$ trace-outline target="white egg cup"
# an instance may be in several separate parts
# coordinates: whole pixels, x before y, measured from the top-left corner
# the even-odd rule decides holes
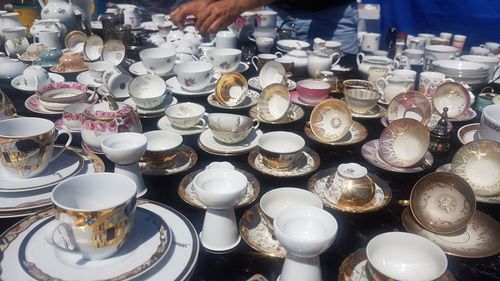
[[[196,175],[193,181],[193,186],[197,196],[200,201],[207,206],[200,238],[203,247],[210,251],[217,252],[226,252],[237,246],[241,240],[237,225],[234,209],[234,207],[245,194],[248,182],[247,178],[241,172],[237,171],[230,165],[213,165],[211,164],[203,171]]]
[[[147,187],[145,186],[138,162],[139,160],[145,152],[147,147],[147,137],[138,133],[128,132],[124,133],[113,134],[104,138],[101,143],[102,150],[108,159],[115,163],[115,167],[114,172],[128,177],[136,183],[137,187],[137,197],[143,196],[147,191]]]
[[[320,208],[308,206],[294,206],[281,212],[274,221],[274,229],[277,239],[287,252],[281,274],[278,278],[279,281],[297,281],[301,280],[316,281],[322,281],[319,255],[329,248],[336,236],[338,228],[337,220],[329,213]]]

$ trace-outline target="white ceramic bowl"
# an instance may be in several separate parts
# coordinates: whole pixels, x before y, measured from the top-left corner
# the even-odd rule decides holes
[[[276,131],[262,134],[258,140],[258,144],[262,158],[263,163],[270,168],[281,169],[286,169],[291,168],[301,153],[301,152],[305,145],[305,140],[300,136],[294,133],[282,131]]]
[[[22,62],[17,59],[7,59],[9,60],[5,60],[0,63],[0,78],[4,79],[9,78],[13,78],[22,74],[23,72],[27,67],[27,65],[23,62]]]
[[[133,101],[140,107],[148,109],[153,108],[158,106],[162,103],[165,98],[167,88],[165,83],[163,79],[155,75],[149,74],[145,74],[137,77],[132,80],[129,85],[129,93]]]
[[[238,171],[230,169],[208,169],[210,170],[205,170],[196,175],[193,181],[193,186],[199,200],[205,204],[208,208],[219,209],[224,209],[231,208],[236,205],[243,195],[245,194],[248,182],[245,175]]]
[[[128,132],[112,134],[102,139],[101,143],[101,147],[107,158],[108,158],[113,162],[117,164],[125,165],[130,164],[137,162],[146,150],[147,144],[147,138],[143,135],[138,133]]]

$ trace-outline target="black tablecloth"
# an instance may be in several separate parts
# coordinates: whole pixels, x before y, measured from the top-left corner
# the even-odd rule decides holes
[[[304,126],[309,117],[311,109],[304,108],[306,113],[303,119],[289,125],[272,125],[261,123],[260,127],[264,132],[283,130],[294,132],[303,136],[307,146],[318,152],[321,157],[320,170],[335,167],[342,163],[355,162],[364,166],[370,171],[389,183],[393,193],[393,198],[387,207],[376,212],[364,214],[350,214],[329,210],[338,221],[339,229],[335,242],[321,257],[323,280],[337,280],[339,267],[343,259],[357,249],[364,247],[372,237],[387,231],[404,231],[400,218],[403,208],[398,204],[398,200],[407,199],[413,186],[422,176],[451,161],[455,151],[461,146],[456,134],[457,130],[466,123],[479,122],[479,116],[474,120],[464,123],[454,123],[451,141],[451,152],[444,155],[435,155],[432,168],[424,172],[413,174],[399,174],[385,171],[375,167],[366,162],[361,155],[362,144],[370,140],[378,138],[383,128],[379,119],[355,119],[368,129],[369,135],[365,141],[357,145],[333,147],[316,143],[306,137],[304,133]],[[261,183],[261,195],[273,188],[290,186],[307,189],[307,181],[311,175],[294,178],[277,178],[261,174],[250,166],[247,160],[248,154],[228,157],[209,155],[197,146],[198,135],[184,137],[184,144],[193,147],[199,156],[197,165],[187,171],[169,176],[144,176],[145,183],[150,189],[144,197],[166,204],[178,210],[188,218],[199,232],[203,224],[204,211],[191,206],[181,200],[177,193],[178,185],[182,178],[193,171],[203,168],[213,161],[229,161],[238,168],[243,169],[254,174]],[[219,255],[208,252],[201,248],[197,265],[191,280],[245,280],[256,273],[260,273],[270,280],[275,280],[280,273],[283,259],[268,257],[252,249],[243,241],[231,252]],[[470,259],[448,256],[449,270],[457,280],[500,280],[500,256],[478,259]],[[11,87],[9,81],[0,81],[0,88],[13,100],[19,115],[44,117],[54,121],[61,116],[43,116],[28,111],[23,104],[30,94],[21,92]],[[179,102],[190,101],[203,104],[208,112],[225,112],[223,110],[209,106],[205,97],[187,98],[183,96],[177,96]],[[498,206],[478,203],[476,208],[499,220]],[[142,119],[144,131],[156,130],[157,117],[152,119]],[[0,231],[4,231],[20,219],[0,219]],[[113,164],[102,155],[107,171],[113,171]],[[250,206],[235,210],[238,220]],[[75,133],[73,140],[73,146],[80,146],[81,137]],[[248,115],[248,109],[226,112]],[[67,81],[75,81],[76,74],[64,75]],[[244,74],[248,78],[256,75],[252,68]],[[354,62],[354,57],[346,58],[349,64]]]

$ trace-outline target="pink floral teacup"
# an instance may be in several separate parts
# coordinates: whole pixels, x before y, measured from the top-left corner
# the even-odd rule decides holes
[[[214,72],[214,68],[212,64],[207,62],[201,61],[190,61],[188,62],[184,62],[175,66],[174,71],[177,77],[177,79],[181,87],[185,90],[195,92],[203,89],[209,85],[212,79]]]

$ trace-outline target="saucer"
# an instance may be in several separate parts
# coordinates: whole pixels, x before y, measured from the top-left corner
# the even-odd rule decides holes
[[[81,145],[82,149],[86,152],[93,153],[99,155],[104,155],[104,152],[101,150],[96,150],[91,147],[86,143],[82,140]]]
[[[80,83],[85,84],[89,86],[97,88],[103,85],[101,82],[96,82],[94,78],[92,78],[89,71],[86,71],[79,73],[76,78],[76,81]]]
[[[469,107],[468,111],[461,115],[454,118],[449,118],[449,121],[454,122],[461,122],[468,121],[473,119],[477,116],[477,112],[474,109],[470,108]]]
[[[257,90],[262,91],[263,90],[260,84],[259,77],[253,77],[248,80],[248,85],[253,88]],[[296,82],[292,80],[288,79],[287,80],[287,87],[290,92],[296,88]]]
[[[215,93],[210,94],[207,98],[208,103],[213,106],[222,109],[242,109],[249,108],[256,105],[258,101],[258,99],[260,95],[258,92],[251,90],[247,90],[246,96],[243,101],[239,104],[235,106],[229,106],[221,104],[217,99]]]
[[[38,89],[34,88],[29,88],[23,83],[23,79],[24,79],[23,75],[21,75],[16,77],[11,80],[11,86],[16,89],[21,91],[28,92],[34,92]],[[50,79],[50,83],[59,82],[64,82],[65,80],[66,79],[62,76],[58,74],[52,73],[48,73]]]
[[[463,126],[458,130],[457,135],[460,142],[464,145],[468,143],[479,139],[479,137],[477,133],[480,126],[480,123],[471,123],[473,124],[468,124]]]
[[[242,62],[240,62],[237,68],[233,71],[231,72],[236,72],[241,73],[247,71],[249,68],[249,64]]]
[[[251,151],[248,157],[248,162],[252,168],[264,174],[277,177],[294,177],[303,176],[311,173],[315,171],[319,168],[320,164],[320,157],[318,153],[308,147],[304,147],[301,153],[291,169],[285,170],[272,169],[264,165],[262,157],[258,148]]]
[[[366,248],[362,248],[355,251],[345,258],[341,264],[339,270],[339,276],[338,281],[368,281],[372,280],[372,279],[368,272],[366,267],[367,263]],[[447,270],[443,276],[437,280],[439,281],[456,281],[453,275]]]
[[[427,125],[427,128],[430,130],[428,131],[432,131],[437,124],[438,122],[441,118],[441,116],[437,114],[433,114],[431,117],[431,119]],[[388,118],[387,116],[383,116],[380,121],[383,126],[386,127],[387,127],[389,123]],[[448,132],[451,132],[453,128],[453,124],[448,120],[447,126]]]
[[[173,92],[175,94],[177,94],[183,96],[205,96],[215,92],[215,83],[217,82],[218,78],[219,77],[213,77],[208,86],[200,90],[194,92],[188,91],[183,89],[178,81],[176,76],[174,76],[166,80],[167,88]]]
[[[497,238],[500,237],[500,224],[494,219],[477,209],[472,218],[467,224],[466,229],[457,233],[448,235],[441,235],[433,233],[421,227],[413,217],[408,207],[402,213],[401,218],[403,225],[408,232],[422,236],[437,244],[445,253],[449,255],[467,258],[482,258],[497,255],[500,251],[500,240]]]
[[[173,242],[172,232],[166,222],[160,216],[149,210],[138,207],[135,213],[133,226],[126,241],[117,253],[111,257],[101,260],[82,260],[81,255],[76,253],[67,252],[60,250],[55,250],[53,246],[45,241],[45,236],[50,227],[54,217],[44,220],[26,234],[20,246],[19,261],[24,271],[34,279],[55,280],[65,280],[80,276],[94,280],[122,280],[139,276],[151,269],[166,255]]]
[[[172,280],[187,280],[192,273],[197,262],[199,251],[199,241],[196,230],[186,217],[179,212],[172,208],[156,202],[147,200],[138,200],[137,204],[138,208],[149,210],[162,220],[161,224],[167,224],[171,231],[172,244],[169,248],[166,255],[158,260],[155,266],[150,267],[148,271],[144,272],[140,267],[130,267],[124,268],[124,273],[135,274],[132,272],[136,272],[142,273],[140,280],[157,281],[165,280],[166,277]],[[0,251],[0,267],[2,280],[28,280],[33,279],[23,270],[23,266],[19,260],[19,255],[23,250],[20,245],[34,229],[42,227],[45,221],[53,216],[53,210],[51,209],[28,218],[18,223],[0,236],[3,246]],[[138,254],[137,258],[133,261],[125,257],[123,263],[140,262],[149,251],[141,246],[139,251],[133,251]],[[97,270],[96,267],[84,272],[80,276],[85,277]],[[63,279],[74,279],[79,275],[73,274]],[[28,241],[35,243],[40,243],[46,240],[43,238],[39,240]],[[98,274],[108,274],[107,266],[105,271],[100,267],[101,272]],[[121,275],[116,280],[128,279],[126,275]],[[48,253],[39,252],[34,254],[48,255]],[[72,272],[79,269],[76,267],[72,267]],[[89,279],[95,279],[91,275]]]
[[[110,93],[108,89],[105,85],[102,85],[98,87],[96,93],[101,96],[105,96],[110,95]],[[127,92],[123,92],[127,95],[120,96],[112,95],[115,99],[125,99],[130,97],[129,93]]]
[[[77,130],[68,128],[64,123],[61,117],[55,121],[55,127],[57,130],[61,130],[63,129],[68,131],[74,134],[75,133],[81,133],[81,129]]]
[[[295,122],[303,118],[305,113],[303,109],[299,106],[294,104],[290,104],[290,108],[287,114],[282,118],[278,120],[272,121],[268,121],[261,118],[258,111],[258,106],[253,106],[250,110],[249,114],[251,118],[258,119],[261,123],[274,124],[287,124]]]
[[[368,174],[375,184],[375,195],[371,201],[361,206],[346,206],[338,205],[337,203],[340,198],[342,191],[338,189],[333,190],[330,195],[326,195],[328,188],[326,184],[330,176],[335,175],[337,168],[331,168],[324,170],[320,170],[311,177],[308,182],[308,187],[310,191],[319,196],[325,206],[339,211],[351,213],[364,213],[377,211],[386,206],[390,201],[392,197],[391,189],[387,183],[379,178],[375,175],[370,173]],[[331,200],[336,198],[336,201]]]
[[[433,158],[429,151],[425,153],[422,166],[415,166],[403,168],[396,167],[389,164],[382,159],[379,154],[379,140],[375,139],[368,142],[363,145],[361,152],[363,158],[373,165],[384,170],[399,173],[414,173],[421,172],[431,167],[433,163]]]
[[[185,202],[192,206],[197,207],[202,209],[206,209],[206,205],[199,201],[193,187],[192,181],[193,181],[195,176],[205,170],[201,169],[188,174],[184,177],[179,184],[178,193],[181,199]],[[253,203],[259,195],[260,191],[260,184],[256,177],[250,173],[239,169],[235,169],[245,175],[248,181],[246,192],[244,196],[235,206],[235,208],[243,207]]]
[[[27,98],[24,103],[25,107],[30,111],[36,113],[50,115],[60,115],[64,112],[62,111],[56,111],[47,109],[43,106],[42,105],[40,101],[40,96],[37,94],[33,94],[33,95]],[[97,100],[97,96],[95,95],[94,99],[91,101],[89,105],[93,103]]]
[[[23,179],[14,177],[6,173],[0,173],[0,192],[9,192],[32,191],[55,185],[63,180],[75,175],[84,167],[84,157],[71,150],[66,150],[57,160],[50,162],[46,169],[39,175],[31,178]],[[57,146],[53,152],[56,153],[61,149]]]
[[[86,64],[85,67],[84,67],[80,69],[76,69],[69,71],[63,71],[59,70],[59,66],[61,65],[57,64],[59,65],[55,65],[49,68],[50,72],[61,74],[77,73],[85,71],[89,70]]]
[[[387,112],[387,109],[384,107],[378,104],[376,104],[375,107],[374,107],[367,112],[362,114],[351,111],[351,112],[352,117],[363,119],[369,119],[380,118],[386,116]]]
[[[290,91],[290,96],[291,102],[292,102],[300,106],[303,106],[309,108],[313,108],[319,103],[324,100],[324,99],[319,101],[316,103],[308,103],[300,99],[299,95],[297,91]],[[326,99],[330,98],[330,96],[329,96],[325,98]]]
[[[326,142],[316,137],[312,131],[308,121],[304,127],[304,132],[308,137],[316,142],[333,146],[350,145],[358,143],[366,139],[368,135],[367,129],[359,122],[353,121],[353,124],[349,130],[347,134],[340,139],[336,141],[330,142]]]
[[[170,175],[179,173],[185,171],[189,169],[195,165],[198,159],[196,152],[190,147],[186,145],[181,145],[178,150],[177,155],[175,159],[175,163],[171,166],[167,167],[163,166],[155,166],[148,162],[139,161],[139,166],[143,174],[148,175]]]
[[[134,75],[138,76],[143,75],[150,74],[144,66],[142,62],[143,61],[139,61],[134,63],[129,66],[129,72]],[[175,74],[173,70],[172,68],[172,70],[166,73],[155,73],[154,75],[164,78],[168,78],[174,76]]]
[[[258,146],[258,138],[264,133],[260,130],[252,130],[249,134],[245,139],[238,143],[232,144],[226,144],[219,141],[215,139],[210,129],[208,129],[201,133],[198,140],[198,144],[201,149],[206,152],[210,154],[218,155],[223,156],[232,156],[237,155],[244,154],[248,152],[254,148]]]
[[[207,129],[207,126],[201,127],[196,127],[184,129],[172,125],[166,116],[162,116],[157,122],[157,128],[163,130],[174,132],[178,133],[184,136],[185,135],[192,135],[201,133]],[[207,124],[208,122],[208,113],[204,113],[203,120],[204,118]]]
[[[173,105],[178,103],[178,101],[175,97],[171,96],[167,96],[160,105],[150,109],[143,108],[136,105],[134,101],[130,98],[126,99],[124,103],[128,104],[135,108],[139,114],[141,118],[153,118],[161,116],[163,116],[165,110],[168,106]]]
[[[285,258],[286,254],[286,250],[282,247],[276,238],[274,238],[268,227],[264,223],[260,215],[260,208],[259,204],[255,204],[243,214],[239,222],[239,228],[241,236],[246,243],[252,248],[265,255],[273,257]]]

